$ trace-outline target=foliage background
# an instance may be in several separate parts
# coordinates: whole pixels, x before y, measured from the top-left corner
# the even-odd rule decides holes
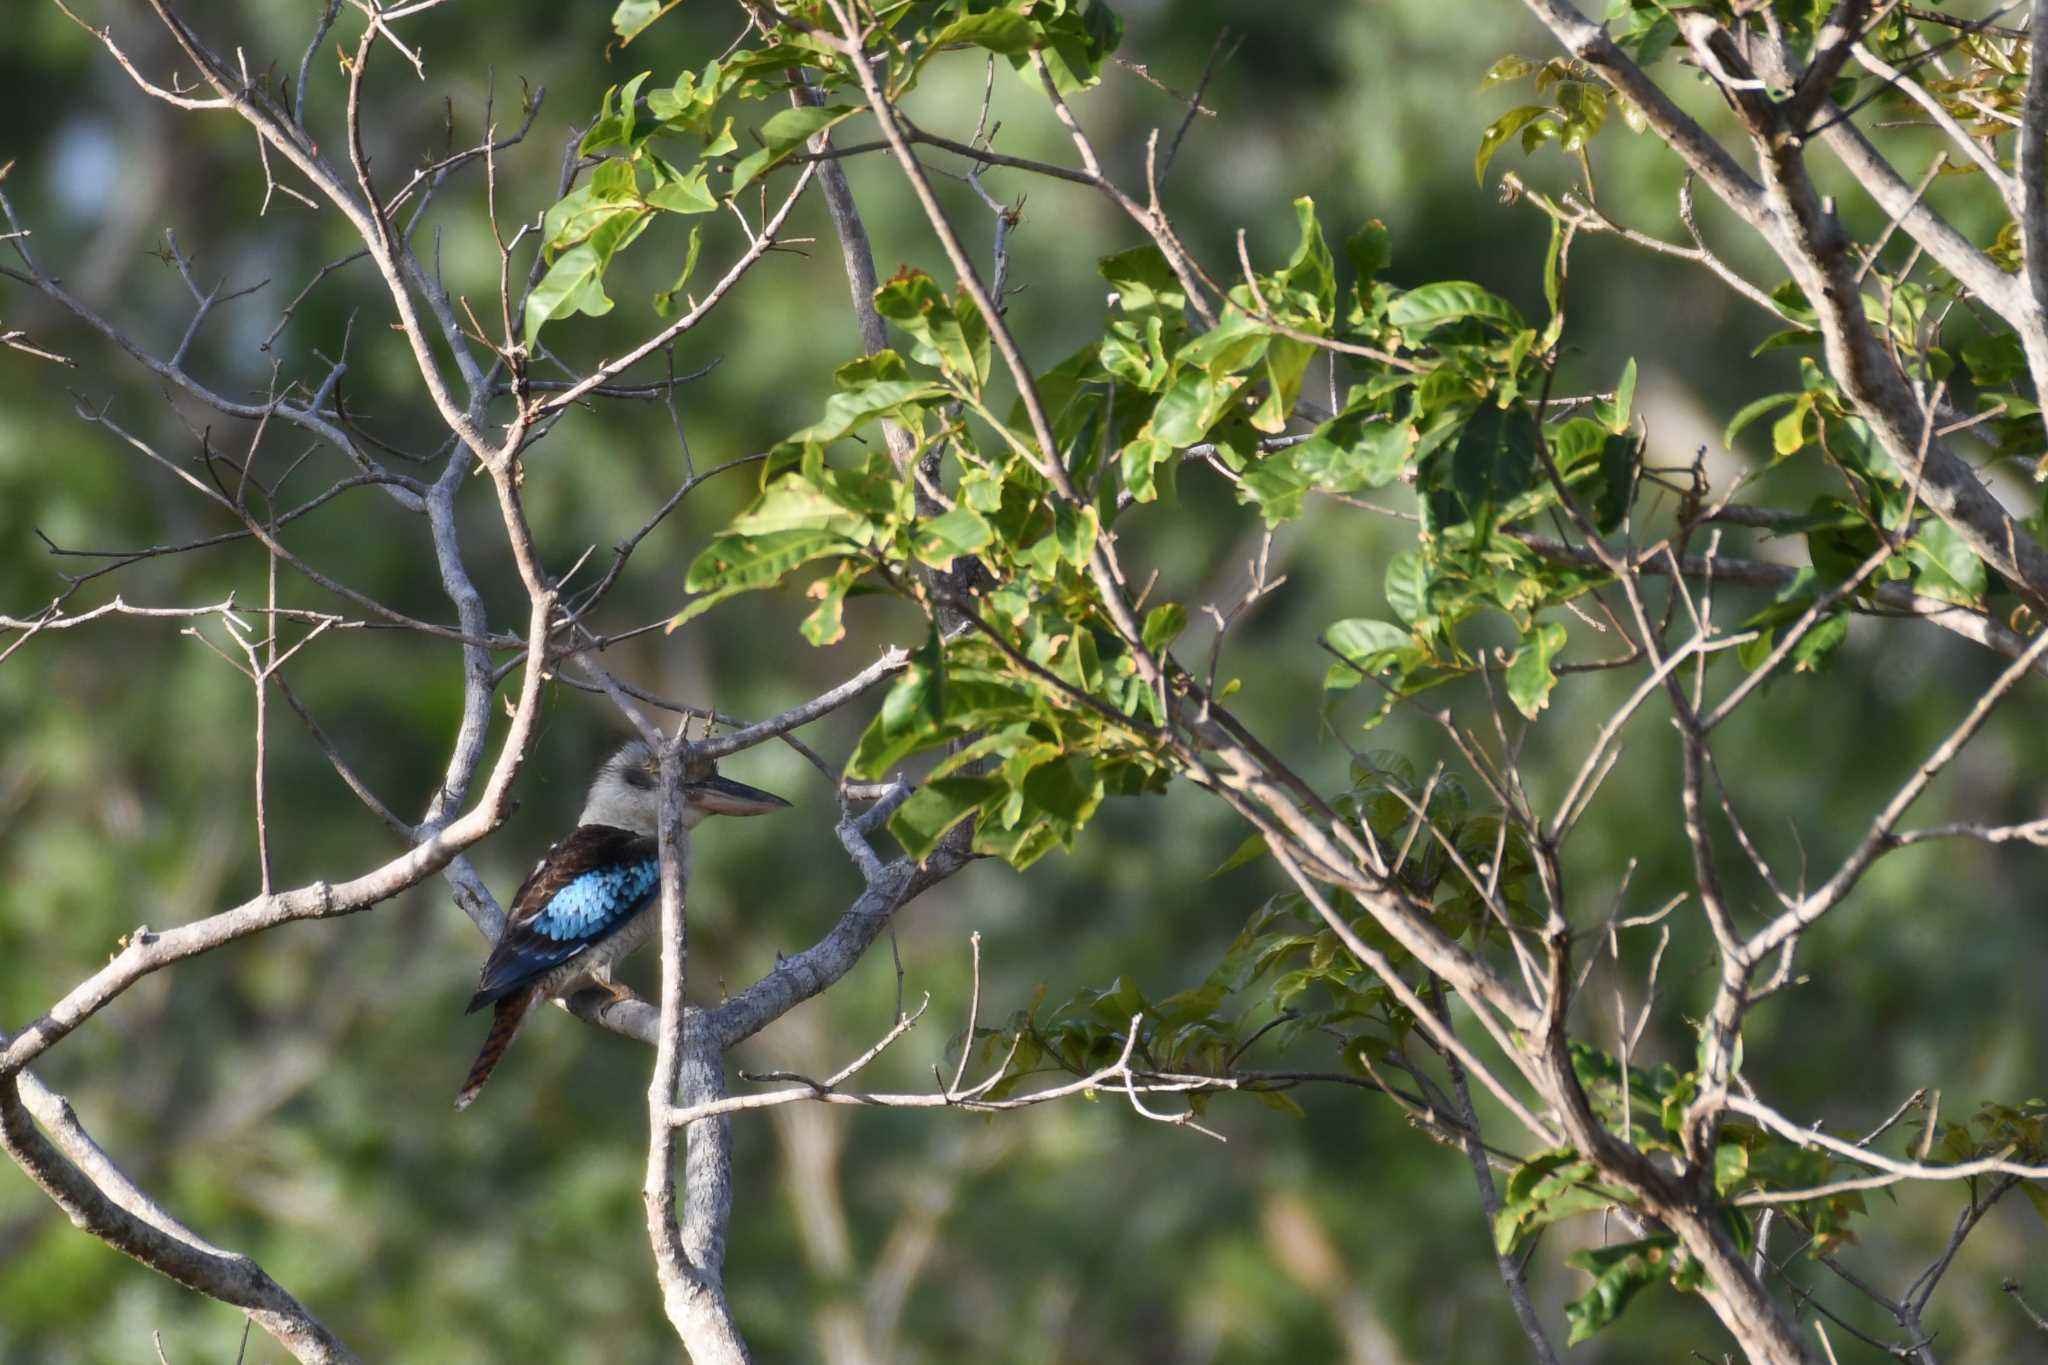
[[[149,979],[44,1068],[129,1166],[201,1230],[249,1251],[370,1358],[646,1362],[675,1356],[638,1232],[646,1053],[553,1014],[533,1024],[476,1111],[447,1105],[482,1031],[460,1013],[483,944],[442,896],[418,893],[362,917],[284,930]],[[1347,1092],[1302,1094],[1300,1119],[1247,1101],[1216,1106],[1225,1147],[1083,1102],[1001,1118],[811,1110],[741,1121],[730,1286],[762,1359],[819,1360],[825,1326],[890,1272],[903,1293],[900,1360],[1491,1360],[1521,1355],[1462,1154],[1419,1141],[1394,1111]],[[1478,9],[1459,23],[1425,0],[1334,7],[1130,0],[1123,56],[1184,91],[1224,25],[1235,41],[1167,188],[1170,210],[1202,258],[1229,261],[1237,227],[1267,260],[1292,245],[1291,197],[1311,192],[1333,233],[1375,216],[1393,231],[1396,282],[1466,277],[1537,309],[1545,223],[1473,182],[1472,149],[1511,95],[1473,92],[1502,51],[1549,55],[1516,8]],[[26,1021],[134,927],[185,921],[253,890],[247,687],[175,626],[125,623],[34,642],[0,672],[0,1027]],[[197,369],[255,395],[267,377],[254,349],[303,280],[344,247],[333,226],[263,192],[246,129],[150,104],[55,7],[31,6],[0,50],[0,159],[43,264],[153,342],[174,341],[187,307],[175,273],[147,254],[168,227],[210,276],[273,282],[217,319]],[[1796,1111],[1855,1129],[1924,1085],[1960,1107],[2039,1091],[2048,1027],[2048,919],[2024,857],[1968,845],[1895,855],[1808,949],[1825,966],[1751,1023],[1749,1069]],[[1111,804],[1071,857],[969,869],[897,919],[905,991],[933,997],[927,1021],[869,1074],[877,1086],[924,1086],[966,1013],[969,931],[983,933],[984,1001],[999,1014],[1128,974],[1155,999],[1197,981],[1276,882],[1257,866],[1210,879],[1241,835],[1222,807],[1180,794]],[[10,285],[0,317],[88,363],[72,373],[0,353],[0,611],[25,612],[59,589],[46,547],[153,545],[223,528],[73,412],[61,383],[177,450],[193,441],[149,383]],[[1824,867],[1880,789],[1941,734],[1994,666],[1926,634],[1859,634],[1829,674],[1783,681],[1730,739],[1753,827]],[[379,167],[409,166],[441,142],[442,94],[472,136],[490,77],[507,123],[521,79],[549,90],[532,138],[500,162],[515,214],[550,203],[562,142],[611,82],[700,64],[732,38],[736,15],[700,0],[606,63],[604,8],[514,4],[425,22],[426,83],[387,61],[374,77]],[[1794,386],[1784,352],[1747,357],[1772,324],[1699,273],[1597,238],[1576,248],[1571,383],[1596,387],[1637,355],[1654,456],[1680,464],[1704,441],[1723,471],[1718,429],[1748,396]],[[815,198],[798,211],[816,247],[774,260],[678,352],[679,368],[717,362],[680,405],[698,467],[759,449],[807,418],[858,341],[830,228]],[[1245,678],[1245,717],[1314,780],[1342,782],[1345,743],[1436,758],[1433,738],[1401,716],[1365,736],[1353,706],[1325,715],[1313,633],[1332,618],[1381,613],[1380,568],[1401,531],[1326,507],[1283,530],[1275,551],[1290,581],[1232,636],[1223,673]],[[159,1330],[171,1361],[230,1358],[238,1315],[175,1289],[69,1229],[24,1179],[0,1175],[0,1362],[135,1361]],[[830,836],[830,792],[791,753],[769,748],[731,769],[799,802],[781,819],[713,825],[701,836],[692,922],[698,981],[745,982],[828,924],[856,883]],[[652,687],[757,715],[797,700],[920,627],[897,606],[854,602],[847,643],[813,652],[794,633],[807,604],[785,592],[617,648],[610,664]],[[452,658],[394,631],[330,640],[288,675],[378,792],[415,810],[431,791],[460,697]],[[679,482],[683,461],[664,410],[612,408],[573,416],[529,466],[529,504],[551,567],[621,539]],[[1012,322],[1041,365],[1099,329],[1098,256],[1134,244],[1133,230],[1088,191],[993,171],[993,193],[1029,196],[1014,239]],[[1582,896],[1607,896],[1628,859],[1645,907],[1684,880],[1672,743],[1640,726],[1574,868]],[[343,791],[287,712],[273,717],[278,876],[309,880],[390,852],[391,840]],[[514,821],[480,856],[503,892],[573,814],[587,770],[618,730],[605,702],[558,689]],[[1234,598],[1257,521],[1192,470],[1174,507],[1145,509],[1131,531],[1180,601]],[[2040,1219],[2011,1200],[1971,1242],[1932,1314],[1984,1360],[2015,1358],[2023,1326],[1996,1285],[2048,1257]],[[346,539],[315,520],[288,542],[360,588],[433,619],[445,615],[420,529],[362,492]],[[888,1025],[899,983],[885,952],[742,1052],[744,1068],[829,1070]],[[615,630],[673,612],[685,563],[743,499],[742,474],[705,487],[643,547],[611,609]],[[1948,783],[1984,819],[2038,810],[2038,734],[2013,707],[1974,745]],[[73,601],[193,602],[262,592],[261,554],[233,548],[136,566]],[[1122,68],[1076,105],[1118,179],[1135,181],[1146,129],[1178,121],[1171,98]],[[1676,166],[1617,127],[1595,153],[1608,211],[1648,230],[1675,228]],[[1904,1188],[1851,1260],[1885,1283],[1938,1251],[1956,1206],[1950,1191]],[[1574,1358],[1671,1358],[1717,1340],[1700,1306],[1665,1294]],[[882,270],[943,264],[886,166],[849,166]],[[392,432],[420,405],[403,345],[358,316],[351,402]],[[663,266],[644,248],[624,261],[612,317],[563,323],[554,342],[590,357],[645,326]],[[253,3],[206,20],[215,42],[291,66],[311,26],[303,7]],[[486,298],[496,262],[475,198],[452,191],[434,217],[450,286]],[[999,149],[1061,162],[1072,155],[1034,93],[1005,70],[995,80]],[[333,343],[361,296],[343,271],[277,343],[288,374]],[[971,61],[937,66],[909,107],[927,127],[970,132],[983,74]],[[1564,688],[1533,743],[1539,779],[1605,709],[1599,682]],[[1679,1059],[1706,949],[1679,937],[1668,1026],[1647,1060]],[[1545,1312],[1580,1290],[1554,1241],[1535,1260]],[[143,16],[107,13],[151,70],[169,57]],[[1560,158],[1505,152],[1492,168],[1562,185]],[[987,213],[957,184],[948,208],[985,247]],[[811,740],[843,756],[863,718],[842,714]],[[286,582],[287,603],[327,606],[311,587]]]

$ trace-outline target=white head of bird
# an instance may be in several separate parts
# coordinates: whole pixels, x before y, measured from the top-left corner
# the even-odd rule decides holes
[[[589,790],[578,824],[608,826],[655,838],[659,827],[661,793],[659,756],[646,742],[636,739],[625,744],[600,767]],[[713,771],[700,778],[684,780],[681,791],[683,828],[692,829],[709,815],[755,815],[790,806],[790,802],[768,792],[723,777]]]

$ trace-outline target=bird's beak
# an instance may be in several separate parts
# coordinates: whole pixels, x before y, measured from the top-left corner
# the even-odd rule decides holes
[[[703,781],[690,784],[687,789],[689,802],[709,813],[734,816],[756,815],[791,806],[791,802],[769,792],[715,774]]]

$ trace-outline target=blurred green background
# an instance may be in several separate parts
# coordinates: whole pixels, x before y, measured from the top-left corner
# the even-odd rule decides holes
[[[485,945],[437,883],[359,917],[280,930],[147,979],[39,1067],[134,1175],[204,1234],[254,1256],[368,1359],[633,1363],[675,1359],[645,1250],[640,1199],[647,1051],[551,1012],[529,1027],[475,1110],[449,1108],[483,1027],[460,1012]],[[1431,1146],[1385,1107],[1349,1091],[1298,1094],[1306,1119],[1244,1101],[1213,1106],[1228,1145],[1148,1123],[1107,1099],[997,1117],[788,1108],[740,1119],[729,1289],[760,1359],[804,1361],[1486,1361],[1523,1358],[1462,1153]],[[1544,220],[1473,183],[1478,131],[1523,94],[1474,91],[1501,52],[1550,53],[1518,8],[1398,0],[1367,6],[1128,0],[1123,56],[1179,92],[1192,88],[1221,29],[1233,42],[1165,190],[1181,233],[1214,270],[1229,270],[1238,228],[1264,260],[1292,247],[1291,197],[1312,193],[1334,235],[1375,216],[1393,231],[1397,283],[1471,277],[1539,312]],[[283,305],[350,241],[334,217],[264,193],[250,133],[236,119],[150,103],[54,5],[17,6],[0,53],[0,163],[41,265],[148,346],[175,346],[191,302],[155,249],[172,229],[204,282],[271,283],[217,313],[191,352],[197,374],[248,401],[270,380],[318,376],[350,327],[349,407],[394,445],[427,452],[438,430],[364,263],[337,271],[263,352]],[[105,959],[122,932],[193,920],[255,891],[249,686],[183,627],[223,640],[218,622],[112,620],[29,642],[0,671],[0,1028],[20,1026]],[[1855,1130],[1924,1086],[1958,1109],[2039,1092],[2048,1019],[2048,936],[2036,859],[1939,845],[1892,858],[1804,950],[1810,981],[1753,1017],[1747,1074],[1790,1114]],[[1277,880],[1261,866],[1210,879],[1244,832],[1220,805],[1184,792],[1108,806],[1074,852],[1018,874],[978,865],[909,907],[895,930],[909,1001],[931,994],[927,1021],[865,1074],[875,1088],[924,1089],[966,1016],[970,932],[983,934],[985,1019],[1130,973],[1155,999],[1198,981]],[[177,397],[26,287],[0,279],[0,321],[81,362],[75,371],[0,350],[0,612],[29,614],[80,564],[45,549],[156,546],[231,528],[224,516],[73,411],[83,401],[186,462],[202,428],[236,451],[252,433]],[[476,138],[488,90],[509,127],[523,82],[549,92],[530,138],[498,161],[507,222],[551,203],[565,140],[611,82],[701,66],[737,34],[735,8],[701,0],[609,55],[605,6],[453,6],[412,23],[427,80],[381,52],[370,77],[371,147],[385,190],[446,141]],[[1780,682],[1729,731],[1721,757],[1752,828],[1783,867],[1824,871],[1996,667],[1929,628],[1862,622],[1832,673]],[[1748,397],[1793,385],[1786,352],[1747,358],[1772,322],[1705,276],[1603,238],[1574,253],[1568,386],[1601,387],[1635,354],[1655,459],[1681,465],[1704,443],[1723,477],[1753,453],[1720,451],[1719,428]],[[679,371],[715,364],[677,405],[696,468],[754,451],[811,418],[857,339],[831,228],[814,196],[793,222],[814,243],[770,258],[675,354]],[[1436,736],[1402,716],[1364,735],[1356,706],[1324,713],[1314,632],[1336,617],[1384,614],[1379,572],[1405,528],[1328,505],[1279,534],[1273,556],[1289,582],[1231,635],[1222,672],[1245,679],[1242,715],[1317,783],[1343,783],[1347,744],[1442,758]],[[232,1360],[239,1315],[172,1286],[76,1232],[12,1169],[0,1177],[0,1362],[119,1362]],[[741,986],[827,929],[859,884],[833,839],[830,788],[788,751],[770,746],[728,767],[798,802],[777,819],[712,824],[699,836],[691,974],[698,999]],[[845,644],[813,651],[794,632],[808,605],[791,592],[749,599],[609,651],[606,664],[648,687],[755,716],[801,700],[922,629],[903,607],[857,599]],[[287,675],[373,789],[415,817],[434,788],[459,707],[460,659],[438,641],[375,629],[327,635]],[[527,497],[548,566],[606,557],[684,477],[686,454],[658,403],[574,412],[528,460]],[[1025,209],[1013,242],[1011,320],[1040,366],[1097,332],[1105,305],[1094,259],[1139,240],[1110,204],[1076,187],[994,170],[987,187]],[[1640,719],[1570,863],[1582,922],[1604,916],[1632,859],[1625,904],[1649,909],[1686,884],[1669,727]],[[395,852],[281,704],[271,718],[273,856],[280,885],[350,875]],[[1259,523],[1194,469],[1173,505],[1138,508],[1123,526],[1125,563],[1158,568],[1163,599],[1226,603],[1240,592]],[[423,522],[359,489],[286,533],[294,552],[406,612],[446,621]],[[590,766],[623,731],[605,700],[556,686],[513,822],[478,853],[501,897],[572,817]],[[2011,1200],[1971,1240],[1928,1319],[1958,1361],[2019,1359],[2025,1327],[1997,1286],[2048,1256],[2040,1218]],[[847,981],[740,1049],[738,1067],[830,1072],[889,1026],[898,976],[884,944]],[[672,613],[685,563],[747,496],[745,472],[707,484],[641,546],[597,628],[616,633]],[[1995,721],[1929,803],[1956,819],[2039,814],[2039,735],[2022,702]],[[261,601],[264,559],[246,542],[98,578],[68,604]],[[1941,1248],[1961,1198],[1945,1188],[1878,1196],[1851,1264],[1894,1292]],[[496,264],[474,172],[447,187],[419,232],[453,291],[493,318]],[[1176,100],[1123,66],[1075,105],[1116,178],[1139,184],[1146,131],[1178,123]],[[1657,1290],[1574,1360],[1719,1358],[1722,1338],[1700,1304]],[[1675,163],[1617,126],[1595,151],[1605,207],[1638,227],[1677,237]],[[672,279],[682,240],[627,255],[612,315],[552,326],[549,344],[587,366],[655,325],[647,297]],[[849,163],[882,275],[944,262],[886,165]],[[1527,749],[1536,795],[1554,800],[1622,683],[1567,686]],[[194,15],[212,44],[293,71],[318,6],[245,3]],[[1703,931],[1680,927],[1646,1061],[1682,1060],[1711,980]],[[1034,90],[1004,69],[994,81],[999,150],[1066,163],[1074,156]],[[525,618],[487,487],[469,490],[465,540],[498,629]],[[924,127],[971,133],[984,71],[971,59],[937,63],[910,105]],[[1595,1225],[1553,1233],[1532,1262],[1539,1307],[1562,1340],[1561,1304],[1584,1288],[1562,1255],[1603,1235]],[[159,77],[177,64],[140,5],[89,11]],[[311,126],[335,155],[340,84],[331,39],[313,63]],[[1596,976],[1579,1023],[1607,1038],[1616,988],[1637,999],[1633,972]],[[1704,205],[1707,230],[1765,287],[1777,282],[1755,247]],[[961,182],[941,180],[953,220],[985,251],[991,219]],[[1558,189],[1570,167],[1510,150],[1494,166]],[[806,736],[841,759],[867,716],[856,707]],[[700,287],[739,249],[729,219],[709,227]],[[341,471],[317,450],[289,487],[308,497]],[[1761,491],[1799,504],[1816,476],[1788,466]],[[1947,208],[1984,240],[1995,224],[1946,184]],[[334,599],[286,575],[285,604],[332,610]],[[307,443],[273,430],[260,458],[277,470]],[[1887,1326],[1829,1285],[1827,1299],[1872,1332]]]

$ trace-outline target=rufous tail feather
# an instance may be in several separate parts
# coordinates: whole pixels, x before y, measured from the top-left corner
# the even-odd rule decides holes
[[[532,1002],[534,991],[527,989],[504,997],[495,1002],[491,1028],[464,1085],[455,1099],[456,1110],[465,1109],[471,1104],[502,1058],[523,1020]]]

